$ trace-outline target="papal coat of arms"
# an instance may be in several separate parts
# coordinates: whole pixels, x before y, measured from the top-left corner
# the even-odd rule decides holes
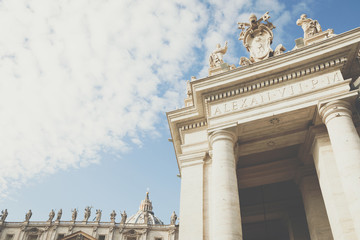
[[[272,56],[281,54],[285,49],[282,44],[279,44],[274,51],[271,49],[271,45],[273,38],[273,34],[272,29],[276,28],[272,23],[267,20],[271,17],[267,11],[259,20],[255,15],[256,14],[251,14],[249,19],[250,23],[238,23],[238,28],[242,30],[240,34],[239,40],[243,40],[243,43],[247,50],[250,54],[250,58],[241,57],[240,61],[240,65],[246,66],[252,63],[260,61],[268,58]],[[261,22],[264,21],[265,23]]]

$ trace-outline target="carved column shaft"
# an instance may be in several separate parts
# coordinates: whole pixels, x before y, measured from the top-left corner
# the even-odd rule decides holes
[[[234,147],[235,136],[232,132],[221,130],[213,133],[210,137],[210,142],[212,146],[212,151],[213,155],[212,160],[212,192],[211,229],[211,239],[234,240],[242,239],[242,231],[239,199],[235,159],[233,145]]]
[[[360,139],[352,120],[351,104],[341,100],[337,100],[326,104],[320,108],[319,113],[322,117],[327,128],[334,154],[341,181],[353,220],[354,220],[355,230],[360,240],[360,190]]]

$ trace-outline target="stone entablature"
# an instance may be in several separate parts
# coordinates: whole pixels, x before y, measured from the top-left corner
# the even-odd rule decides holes
[[[302,94],[306,94],[315,91],[341,83],[344,81],[340,71],[335,72],[327,73],[307,79],[301,81],[297,81],[292,83],[290,82],[286,85],[279,85],[278,87],[274,86],[274,88],[260,92],[258,91],[243,97],[237,98],[231,98],[226,101],[222,101],[222,103],[214,104],[209,104],[209,118],[231,113],[254,107],[272,103],[292,97],[295,97]]]

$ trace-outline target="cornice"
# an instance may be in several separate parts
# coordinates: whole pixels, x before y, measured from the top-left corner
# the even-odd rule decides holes
[[[179,131],[184,131],[198,128],[202,127],[207,126],[207,121],[206,119],[204,120],[191,122],[191,123],[184,124],[179,126]]]
[[[166,113],[167,117],[168,117],[169,123],[182,120],[183,119],[187,119],[190,117],[195,117],[199,115],[197,110],[195,106],[189,106],[191,107],[187,107],[174,110]]]

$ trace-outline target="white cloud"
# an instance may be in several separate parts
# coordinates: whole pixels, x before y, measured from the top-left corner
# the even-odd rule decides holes
[[[199,40],[196,33],[201,30],[206,22],[201,17],[204,7],[198,3],[169,1],[84,1],[43,1],[39,0],[29,1],[3,1],[0,5],[1,38],[0,46],[0,126],[2,130],[0,137],[0,197],[5,197],[8,193],[9,188],[20,185],[35,176],[53,172],[70,167],[79,167],[99,161],[99,151],[126,151],[129,147],[125,139],[141,146],[139,133],[156,131],[154,126],[157,122],[159,113],[164,111],[166,107],[173,108],[179,104],[180,97],[174,90],[182,76],[182,72],[189,66],[188,59],[193,53],[193,48]],[[158,87],[166,83],[165,91],[160,92]]]
[[[33,177],[72,167],[79,167],[99,161],[99,152],[104,151],[122,152],[129,149],[128,141],[141,146],[141,136],[147,133],[156,134],[155,126],[159,120],[159,113],[172,109],[181,104],[185,88],[184,74],[197,63],[205,66],[202,72],[207,72],[208,64],[208,55],[219,41],[222,45],[228,39],[230,47],[236,46],[237,37],[236,23],[243,12],[247,15],[256,4],[249,1],[210,1],[207,5],[201,1],[185,0],[162,1],[158,0],[147,1],[143,0],[91,0],[60,0],[48,1],[44,0],[22,1],[5,0],[0,2],[0,118],[0,166],[0,198],[7,196],[10,188],[20,186]],[[232,61],[238,61],[240,53],[230,50],[226,57]],[[268,0],[267,5],[276,11],[279,7],[278,0]]]

